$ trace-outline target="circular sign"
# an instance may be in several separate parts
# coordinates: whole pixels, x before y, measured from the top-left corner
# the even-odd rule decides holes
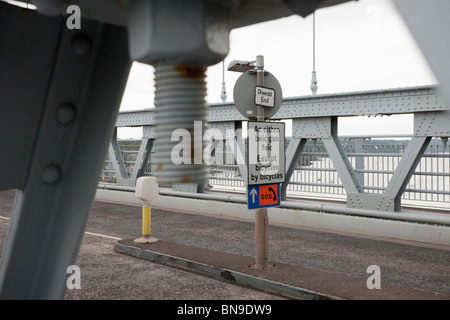
[[[236,82],[234,87],[233,96],[235,105],[239,112],[247,119],[256,119],[258,106],[255,103],[255,89],[257,86],[257,76],[255,71],[247,71],[240,76]],[[275,92],[273,107],[268,106],[264,107],[264,118],[270,118],[276,114],[280,107],[282,102],[282,90],[278,80],[270,73],[264,70],[264,82],[263,87],[274,90]]]

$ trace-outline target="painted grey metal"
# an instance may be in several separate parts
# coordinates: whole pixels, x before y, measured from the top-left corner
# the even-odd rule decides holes
[[[131,58],[136,61],[156,66],[162,63],[169,65],[186,65],[207,66],[217,64],[225,58],[229,51],[229,41],[230,21],[228,13],[220,3],[215,1],[193,0],[187,1],[173,0],[169,2],[164,0],[135,0],[131,4],[128,27],[129,31],[129,49]]]
[[[246,148],[245,146],[246,144],[244,140],[240,134],[241,132],[239,129],[233,140],[227,140],[232,142],[234,155],[241,175],[242,177],[248,177],[248,160],[246,154]],[[245,178],[243,178],[244,184],[245,185],[247,185],[248,180]]]
[[[293,0],[248,0],[244,1],[236,0],[205,0],[204,4],[214,3],[219,4],[222,13],[228,17],[230,29],[238,28],[270,20],[289,16],[295,14],[305,17],[318,9],[327,7],[350,1],[351,0],[324,0],[319,2],[315,1]],[[130,12],[136,0],[105,1],[93,0],[75,0],[70,2],[83,8],[83,15],[88,18],[100,21],[123,26],[127,26],[130,19]],[[31,2],[36,4],[41,12],[47,15],[60,15],[65,13],[66,7],[65,2],[58,0],[32,0]]]
[[[109,158],[112,162],[112,164],[118,178],[121,179],[128,179],[128,173],[125,164],[123,156],[117,140],[117,128],[115,128],[113,136],[111,140],[111,143],[109,147]]]
[[[130,66],[127,30],[132,37],[130,43],[156,50],[173,41],[164,39],[162,44],[149,46],[136,40],[144,39],[153,20],[151,13],[143,20],[129,18],[134,4],[145,1],[94,1],[80,0],[74,2],[83,8],[83,16],[99,21],[126,26],[132,21],[131,28],[114,27],[89,20],[82,20],[83,30],[68,30],[61,15],[66,7],[64,2],[34,0],[40,10],[36,13],[0,4],[0,34],[2,46],[0,52],[3,70],[11,71],[0,74],[0,84],[5,84],[13,74],[14,81],[0,101],[2,111],[1,132],[14,131],[7,139],[21,145],[6,144],[12,152],[13,161],[1,159],[0,176],[9,180],[0,184],[0,188],[19,188],[0,268],[0,296],[4,298],[61,298],[64,290],[67,265],[73,263],[79,246],[103,162]],[[195,21],[205,21],[205,14],[217,18],[206,21],[212,28],[194,29],[199,24],[187,25],[188,32],[197,38],[199,30],[207,33],[207,40],[222,58],[228,44],[224,42],[230,29],[291,15],[295,13],[306,16],[318,8],[347,2],[343,0],[311,1],[254,0],[250,1],[195,1],[201,13]],[[415,97],[410,101],[401,96],[389,96],[391,92],[379,92],[380,101],[354,100],[342,96],[339,101],[314,100],[295,106],[287,105],[288,117],[280,110],[278,119],[298,117],[295,113],[298,109],[305,117],[332,116],[349,116],[359,114],[389,114],[448,110],[448,105],[442,102],[439,94],[423,103]],[[218,57],[196,55],[206,49],[192,49],[188,52],[195,55],[194,59],[204,65]],[[220,120],[211,117],[211,121],[239,121],[225,108]],[[23,123],[18,111],[12,109],[17,107],[31,117]],[[181,10],[170,16],[174,24],[184,23],[183,19],[172,19],[180,15]],[[57,18],[35,17],[40,13],[59,16]],[[164,1],[151,1],[150,5],[164,5]],[[169,54],[163,52],[157,60],[165,60]],[[187,6],[181,1],[175,1],[179,9]],[[32,93],[23,98],[23,87]],[[153,60],[144,52],[144,61]],[[187,49],[182,47],[176,59]],[[209,41],[219,38],[223,40],[215,43]]]
[[[280,111],[275,114],[273,118],[293,119],[293,137],[297,137],[309,139],[325,139],[334,157],[334,162],[341,164],[339,175],[346,181],[348,188],[353,188],[355,175],[360,185],[364,185],[364,174],[361,170],[363,165],[361,156],[357,158],[355,170],[346,161],[338,158],[337,154],[341,154],[342,150],[339,151],[339,142],[331,137],[331,122],[332,116],[344,116],[415,113],[415,135],[424,135],[447,136],[450,123],[448,105],[442,96],[437,86],[424,86],[421,87],[384,90],[328,95],[321,95],[284,99]],[[236,109],[232,103],[211,104],[208,119],[211,124],[227,123],[231,121],[246,120]],[[122,126],[149,124],[150,129],[155,122],[151,122],[153,110],[149,109],[144,111],[133,111],[121,113],[116,124]],[[246,166],[238,161],[241,173],[246,173]],[[347,190],[351,193],[357,191],[362,192],[361,187]],[[372,207],[372,203],[368,202],[368,206]],[[427,110],[441,110],[431,112]]]
[[[365,193],[348,193],[347,198],[347,206],[350,208],[363,209],[389,212],[400,211],[398,207],[396,211],[396,201],[394,196],[381,194]]]
[[[357,177],[360,184],[364,186],[364,173],[360,171],[365,169],[364,168],[364,163],[363,148],[363,144],[364,140],[360,138],[354,140],[355,144],[355,153],[358,153],[362,155],[360,156],[356,155],[355,164],[355,172]]]
[[[160,183],[189,183],[206,184],[208,176],[207,167],[203,161],[203,151],[207,143],[203,140],[203,134],[207,128],[206,116],[208,111],[205,106],[206,84],[206,68],[201,66],[158,65],[155,69],[155,120],[158,125],[155,128],[156,139],[155,148],[155,161],[157,165],[157,178]]]
[[[230,121],[226,122],[214,122],[208,123],[208,128],[211,129],[215,130],[219,130],[223,139],[227,139],[227,134],[232,133],[234,134],[235,126],[235,121]]]
[[[339,116],[367,116],[401,114],[450,110],[449,105],[438,86],[420,86],[404,88],[333,94],[319,94],[311,96],[284,98],[280,110],[271,118],[275,120],[303,118],[313,118]],[[233,103],[215,103],[209,105],[209,114],[207,120],[209,122],[242,121],[246,120],[235,107]],[[142,109],[144,110],[125,111],[120,113],[116,123],[117,127],[141,126],[155,124],[153,117],[154,109]]]
[[[337,135],[337,118],[331,118],[331,137],[322,139],[323,142],[335,166],[341,180],[345,188],[348,193],[360,193],[364,192],[363,188],[357,177],[357,176],[350,162],[346,153],[341,144]]]
[[[155,123],[155,117],[154,119],[155,112],[154,108],[145,108],[137,110],[121,111],[117,119],[116,126],[119,127],[126,127],[153,126]]]
[[[302,201],[282,201],[280,207],[281,208],[306,210],[316,212],[333,213],[347,215],[369,217],[374,217],[384,219],[389,219],[403,221],[434,224],[448,226],[450,226],[450,216],[446,214],[413,212],[403,212],[400,214],[396,212],[372,210],[355,208],[351,208],[341,205],[321,203],[317,203]],[[159,192],[160,195],[209,200],[220,201],[235,203],[247,204],[247,196],[210,193],[206,193],[200,194],[180,192],[168,189],[160,189]],[[125,191],[131,191],[131,189],[121,189]],[[119,187],[114,190],[119,190],[122,188]],[[105,188],[109,188],[107,185]]]
[[[294,118],[292,126],[292,136],[295,138],[318,139],[331,137],[331,117],[315,117],[311,118]]]
[[[143,138],[146,139],[155,139],[156,137],[155,133],[154,126],[143,126]]]
[[[31,120],[36,135],[30,148],[17,156],[28,157],[25,171],[17,174],[24,176],[15,201],[8,232],[0,263],[0,298],[5,299],[62,299],[66,288],[67,267],[75,263],[76,258],[97,186],[99,175],[101,171],[131,64],[127,50],[127,29],[83,20],[83,30],[68,30],[64,19],[39,16],[36,12],[6,6],[0,2],[1,28],[1,43],[14,45],[0,51],[1,60],[7,59],[9,72],[2,72],[0,76],[2,84],[7,79],[15,79],[17,85],[22,82],[21,90],[1,92],[10,101],[20,97],[25,89],[31,93],[38,89],[34,96],[43,98],[30,101],[31,105],[19,105],[23,113],[31,107],[42,111]],[[40,68],[49,68],[39,76],[47,89],[42,88],[38,81],[28,84],[30,72],[17,72],[29,61]],[[6,117],[20,128],[19,118],[8,117],[8,109],[18,107],[3,100],[0,109],[6,110]],[[18,132],[14,142],[18,144],[22,141]],[[36,80],[37,75],[33,75],[31,79]]]
[[[350,116],[366,115],[367,116],[400,114],[444,110],[448,110],[449,106],[447,101],[437,86],[424,86],[416,87],[356,92],[332,94],[319,94],[312,96],[308,96],[297,98],[285,99],[280,110],[274,118],[285,118],[289,114],[291,118],[301,117]]]
[[[146,166],[150,158],[154,143],[154,139],[144,139],[144,141],[146,141],[145,145],[141,145],[138,157],[136,163],[137,164],[139,164],[137,172],[133,171],[132,177],[130,178],[136,178],[136,179],[144,175]],[[142,154],[141,152],[142,149]]]
[[[37,119],[41,117],[42,105],[37,105],[36,102],[41,102],[45,99],[47,82],[51,75],[52,59],[52,49],[56,44],[56,40],[59,33],[56,22],[37,15],[31,15],[27,24],[24,20],[18,9],[0,1],[0,21],[2,26],[0,30],[0,91],[0,143],[2,147],[2,155],[0,161],[0,190],[24,188],[26,177],[26,171],[28,167],[35,137],[39,129]],[[39,25],[42,33],[46,37],[28,37],[26,43],[23,37],[11,36],[11,29],[5,26],[13,26],[16,33],[25,35],[29,33],[32,25]],[[14,50],[19,47],[22,52],[27,46],[31,47],[40,45],[41,49],[30,54],[23,53],[24,59],[19,63],[14,64],[10,63],[21,53]],[[26,77],[13,76],[13,75],[26,75]],[[15,21],[22,21],[25,23],[15,23]]]
[[[155,122],[159,125],[155,126],[155,161],[157,165],[156,175],[160,183],[195,183],[202,185],[207,182],[207,168],[202,159],[205,143],[196,123],[201,123],[200,130],[206,129],[206,117],[207,111],[205,103],[206,89],[206,66],[213,65],[223,60],[229,52],[230,19],[223,6],[216,2],[200,0],[187,1],[137,0],[130,4],[128,29],[129,33],[129,50],[131,59],[155,66]],[[181,142],[172,134],[178,130],[188,131],[188,135],[181,136]],[[174,153],[173,150],[179,146],[180,150]],[[178,161],[182,153],[182,159]]]
[[[356,193],[356,197],[350,198],[350,192],[348,201],[349,207],[358,208],[362,207],[392,210],[391,206],[386,207],[392,197],[388,195],[383,194],[393,174],[402,168],[398,164],[405,153],[411,136],[402,136],[392,138],[400,138],[398,147],[392,146],[387,142],[383,144],[376,143],[378,136],[372,136],[372,140],[366,137],[350,136],[340,137],[341,143],[345,143],[348,158],[352,163],[359,181],[368,195],[361,193]],[[448,176],[449,156],[447,152],[443,153],[442,145],[436,145],[436,140],[422,157],[420,165],[414,173],[407,188],[403,194],[402,199],[431,201],[439,207],[439,202],[448,202],[450,194],[448,188]],[[294,168],[295,176],[284,186],[293,197],[299,192],[309,192],[325,194],[329,192],[331,197],[336,197],[341,200],[339,195],[345,195],[346,193],[336,174],[336,170],[323,145],[319,144],[320,149],[313,151],[309,149],[302,151],[302,164]],[[231,152],[234,141],[234,132],[232,136],[228,131],[227,143],[230,147],[227,152],[226,161],[223,165],[217,162],[210,167],[210,181],[211,187],[237,187],[237,191],[246,186],[245,185],[239,172],[239,165],[234,165],[230,156],[234,157],[241,153]],[[358,168],[358,159],[364,159],[365,169]],[[363,152],[356,152],[358,143],[364,142]],[[363,184],[359,178],[362,174],[366,175],[367,183]],[[152,171],[146,171],[146,175],[153,175],[156,169],[152,167]],[[246,165],[241,166],[241,171],[245,173]],[[295,150],[292,143],[288,149]],[[385,134],[380,139],[388,138]],[[315,181],[316,177],[323,179]],[[295,118],[293,122],[301,120]],[[136,148],[135,155],[139,152]],[[379,164],[373,163],[374,159]],[[132,171],[132,164],[127,162],[131,167]],[[382,195],[381,199],[378,194]],[[373,199],[369,199],[372,195]]]
[[[321,213],[331,213],[347,215],[386,219],[397,221],[403,221],[429,224],[446,226],[450,226],[450,215],[443,213],[436,213],[413,211],[405,211],[401,213],[395,212],[355,208],[351,208],[341,205],[330,203],[287,200],[289,201],[281,201],[280,208],[304,210]],[[214,201],[221,201],[229,203],[247,204],[247,196],[242,195],[218,193],[209,192],[205,193],[192,193],[176,191],[165,188],[159,188],[159,195],[178,197],[189,199],[200,199]],[[134,193],[135,188],[130,187],[114,186],[107,184],[99,184],[99,188],[109,190],[122,191]]]
[[[359,193],[364,191],[349,160],[337,137],[322,139],[327,150],[335,166],[341,180],[348,194],[349,193]]]
[[[142,172],[141,168],[144,166],[144,168],[147,162],[148,162],[148,158],[151,151],[151,149],[149,152],[148,147],[149,147],[153,146],[149,143],[149,139],[143,139],[140,146],[133,170],[131,174],[130,179],[135,180],[139,177],[137,172],[141,171]],[[145,162],[144,163],[144,159],[146,156],[147,154],[147,158]]]
[[[427,147],[430,142],[431,138],[429,137],[413,137],[410,142],[400,162],[385,191],[385,194],[394,197],[396,202],[395,205],[395,210],[400,212],[400,198],[404,191],[421,158]]]
[[[290,141],[286,151],[286,180],[281,186],[281,200],[286,200],[287,192],[287,188],[296,167],[298,159],[308,139],[296,138],[292,138]]]
[[[414,135],[417,136],[443,137],[450,137],[450,109],[445,111],[438,111],[434,112],[418,113],[414,114]]]
[[[115,135],[114,135],[109,147],[109,158],[111,163],[113,167],[113,171],[117,178],[116,185],[135,187],[137,179],[145,174],[147,164],[151,155],[154,143],[154,139],[145,138],[141,140],[136,158],[132,163],[132,169],[130,173],[126,166],[131,162],[129,161],[125,161],[122,153],[127,151],[121,150]]]
[[[173,184],[172,185],[172,190],[173,190],[177,192],[198,193],[202,193],[204,191],[204,187],[201,185],[193,183],[175,183]]]

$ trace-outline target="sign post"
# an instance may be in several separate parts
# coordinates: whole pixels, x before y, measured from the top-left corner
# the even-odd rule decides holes
[[[265,269],[269,267],[268,262],[268,235],[269,221],[267,207],[280,206],[280,187],[279,183],[285,182],[285,163],[284,142],[285,132],[284,123],[277,123],[265,122],[265,116],[264,112],[266,107],[273,108],[275,105],[276,91],[270,88],[264,87],[264,61],[263,56],[257,56],[256,61],[257,83],[255,90],[255,103],[257,106],[257,114],[256,118],[257,122],[249,122],[248,135],[248,185],[247,192],[249,196],[248,201],[248,209],[256,209],[255,218],[255,252],[256,256],[254,268]]]
[[[254,267],[260,269],[264,269],[268,267],[268,256],[269,252],[268,247],[268,229],[269,225],[267,208],[261,208],[257,210],[255,216],[255,263]],[[263,56],[256,56],[257,86],[264,86],[264,60]],[[257,105],[257,121],[264,121],[264,107]]]
[[[280,183],[285,182],[285,157],[284,146],[285,130],[284,123],[266,122],[265,119],[271,117],[279,110],[282,100],[282,89],[276,78],[264,69],[264,56],[256,56],[256,61],[251,62],[234,60],[228,65],[228,70],[243,73],[236,82],[233,94],[236,107],[243,116],[250,120],[248,130],[248,177],[247,192],[249,209],[256,209],[255,216],[255,264],[251,266],[258,269],[266,269],[270,267],[268,263],[268,230],[269,224],[267,207],[280,206]]]

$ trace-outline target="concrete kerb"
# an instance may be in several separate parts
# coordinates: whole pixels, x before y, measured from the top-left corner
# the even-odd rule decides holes
[[[408,240],[441,245],[450,245],[450,227],[403,221],[396,221],[378,218],[355,216],[340,214],[293,209],[283,208],[269,208],[269,224],[281,224],[291,226],[320,228],[332,231],[348,232],[371,236],[377,236],[402,240]],[[248,209],[244,203],[236,203],[177,197],[160,195],[152,202],[151,207],[181,212],[205,214],[244,219],[250,221],[254,221],[254,212]],[[140,206],[142,202],[135,197],[133,192],[128,192],[112,190],[97,189],[96,200]]]
[[[333,296],[324,294],[282,283],[274,281],[228,269],[217,267],[178,257],[149,250],[146,250],[121,243],[117,241],[114,248],[116,252],[129,255],[164,265],[177,268],[219,280],[228,282],[280,295],[289,298],[311,300],[342,300]]]

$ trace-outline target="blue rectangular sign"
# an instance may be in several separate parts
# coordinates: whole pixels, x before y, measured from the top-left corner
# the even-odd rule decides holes
[[[280,184],[265,184],[263,185],[256,185],[248,186],[247,190],[248,204],[248,209],[257,209],[271,207],[275,207],[280,205]]]

